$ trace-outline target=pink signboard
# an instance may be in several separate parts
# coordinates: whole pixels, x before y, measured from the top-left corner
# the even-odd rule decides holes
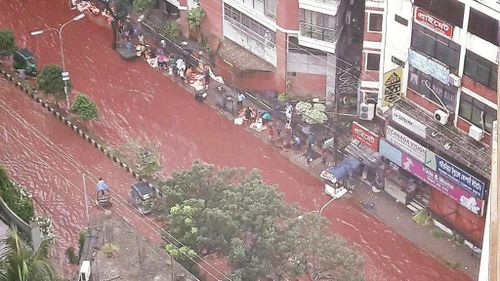
[[[427,184],[441,191],[467,209],[476,214],[481,216],[483,213],[484,201],[477,199],[467,191],[451,183],[444,177],[428,168],[423,164],[407,154],[403,152],[402,157],[401,165],[403,169],[418,177]]]

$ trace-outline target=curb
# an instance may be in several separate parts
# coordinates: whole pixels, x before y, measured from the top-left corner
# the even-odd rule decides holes
[[[28,95],[30,97],[48,111],[52,113],[56,118],[62,122],[68,127],[70,128],[83,139],[116,163],[138,181],[146,181],[141,177],[135,172],[124,162],[115,156],[110,151],[105,148],[78,126],[74,124],[67,118],[63,116],[41,98],[36,96],[37,91],[31,89],[19,79],[14,77],[3,69],[0,63],[0,72],[7,80],[12,82],[16,86],[22,90],[24,94]],[[155,188],[155,189],[159,195],[159,190]],[[152,186],[149,182],[147,183]]]

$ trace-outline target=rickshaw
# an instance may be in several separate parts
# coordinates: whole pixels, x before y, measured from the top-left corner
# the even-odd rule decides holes
[[[324,180],[325,186],[325,193],[335,198],[340,198],[351,188],[347,182],[352,172],[353,172],[360,167],[361,163],[359,160],[350,157],[343,160],[339,165],[331,167],[325,170],[320,173],[320,177]]]

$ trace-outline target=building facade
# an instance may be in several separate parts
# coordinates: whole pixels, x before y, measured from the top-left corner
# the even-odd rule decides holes
[[[281,93],[285,90],[293,95],[326,99],[334,94],[335,84],[336,63],[335,54],[338,43],[344,29],[346,8],[350,4],[347,0],[199,0],[162,0],[169,6],[174,6],[180,10],[181,23],[190,8],[200,5],[207,13],[202,25],[202,32],[210,41],[211,48],[217,52],[214,71],[230,84],[242,89],[258,91],[269,91]]]
[[[428,0],[414,0],[386,1],[366,1],[365,28],[362,65],[364,73],[361,77],[361,91],[367,95],[377,91],[377,115],[384,120],[384,136],[380,141],[380,153],[391,162],[392,167],[415,181],[428,195],[421,205],[430,209],[437,222],[461,235],[470,243],[480,247],[484,228],[484,215],[491,171],[491,143],[493,122],[497,115],[497,90],[500,5],[499,1],[447,0],[434,1]],[[402,196],[407,196],[409,190],[403,190]]]

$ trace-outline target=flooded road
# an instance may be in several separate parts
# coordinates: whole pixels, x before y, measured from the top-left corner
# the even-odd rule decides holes
[[[117,53],[110,49],[111,30],[86,18],[65,27],[64,36],[66,65],[74,85],[74,92],[82,92],[92,97],[98,104],[101,119],[87,123],[89,129],[112,145],[136,141],[158,143],[165,166],[165,173],[189,167],[194,159],[199,159],[220,166],[255,168],[260,169],[266,182],[277,185],[289,202],[296,202],[307,211],[317,210],[331,198],[323,194],[323,184],[274,150],[206,105],[198,103],[182,87],[141,61],[130,62],[122,60]],[[21,95],[0,79],[0,134],[7,144],[0,147],[0,163],[10,170],[14,179],[27,186],[34,194],[41,208],[53,216],[58,237],[58,255],[63,258],[60,250],[75,243],[79,229],[86,221],[83,203],[82,173],[87,175],[89,183],[86,189],[93,192],[97,177],[104,176],[119,196],[125,196],[133,179],[120,168],[28,98]],[[448,281],[470,280],[464,273],[450,269],[362,210],[354,203],[345,199],[333,202],[323,213],[332,222],[331,229],[359,247],[366,257],[366,274],[369,281],[393,281],[408,280],[431,281],[437,280]],[[13,29],[21,47],[27,46],[33,50],[41,65],[52,63],[60,64],[59,47],[56,34],[45,34],[34,37],[29,36],[30,31],[63,23],[77,14],[68,10],[66,1],[30,1],[0,0],[0,26]],[[138,229],[153,237],[154,225],[142,222],[124,205],[115,209],[132,222]],[[91,213],[100,212],[94,206]]]

